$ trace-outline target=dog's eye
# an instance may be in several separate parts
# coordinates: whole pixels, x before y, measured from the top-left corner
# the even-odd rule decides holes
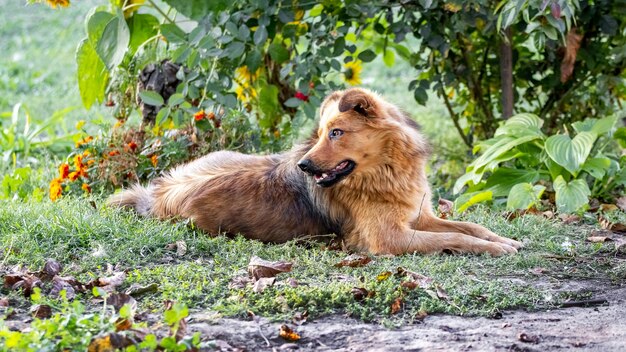
[[[338,138],[344,134],[344,131],[340,129],[332,129],[329,134],[329,137],[332,139]]]

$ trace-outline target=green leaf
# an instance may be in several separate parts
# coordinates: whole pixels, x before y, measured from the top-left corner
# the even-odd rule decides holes
[[[253,50],[255,51],[250,51],[246,54],[246,58],[245,63],[247,67],[250,72],[256,72],[259,67],[261,66],[262,62],[262,57],[261,53],[257,50]]]
[[[136,13],[128,20],[128,24],[130,33],[130,41],[129,48],[131,54],[133,54],[148,40],[156,35],[158,31],[159,22],[157,18],[149,14],[140,14]]]
[[[376,55],[372,50],[368,49],[365,50],[358,54],[358,59],[359,59],[364,62],[369,62],[373,61],[376,57]]]
[[[103,102],[109,78],[109,74],[104,64],[87,38],[85,38],[80,43],[77,49],[76,55],[77,67],[77,75],[79,90],[83,104],[87,110],[96,102]]]
[[[500,126],[495,132],[495,136],[505,135],[504,134],[516,136],[518,137],[524,135],[536,134],[537,135],[543,136],[541,129],[543,122],[540,118],[533,114],[527,113],[522,113],[513,116],[506,121],[504,125]]]
[[[168,4],[173,8],[183,15],[194,20],[200,20],[210,13],[214,13],[216,14],[226,9],[231,2],[227,0],[164,0],[164,2]]]
[[[602,135],[611,131],[617,120],[617,115],[613,115],[601,119],[589,118],[585,119],[585,120],[572,123],[572,127],[578,132],[594,132],[598,135]]]
[[[493,199],[493,195],[491,191],[478,191],[480,192],[475,192],[464,194],[457,198],[454,203],[456,212],[463,212],[471,206],[481,202],[489,201]]]
[[[502,167],[495,170],[487,180],[485,186],[485,188],[492,191],[494,197],[498,197],[507,195],[515,185],[522,183],[534,183],[539,180],[540,174],[538,170],[530,170],[506,168]]]
[[[242,56],[245,50],[245,46],[244,42],[234,41],[227,46],[226,50],[226,54],[230,59],[234,59],[238,58]]]
[[[509,151],[515,147],[521,144],[540,138],[540,136],[533,134],[518,137],[514,137],[506,135],[496,137],[496,142],[486,149],[482,155],[471,164],[476,170],[487,164],[501,155]]]
[[[165,37],[168,42],[173,43],[185,43],[187,35],[180,27],[175,24],[171,24],[167,23],[169,24],[164,24],[160,27],[162,35]]]
[[[539,200],[545,189],[545,187],[541,185],[536,185],[534,186],[530,183],[520,183],[512,187],[508,195],[507,202],[507,210],[528,209],[532,206],[536,204]]]
[[[253,38],[255,45],[260,46],[264,45],[268,37],[268,33],[266,27],[264,26],[259,26],[255,32]]]
[[[300,99],[293,97],[291,98],[290,98],[284,102],[284,105],[288,107],[297,107],[301,105],[302,105],[303,101]]]
[[[168,105],[170,105],[171,106],[180,104],[185,101],[185,99],[184,95],[179,93],[174,93],[168,100]]]
[[[550,137],[546,140],[545,147],[547,154],[558,164],[562,166],[573,175],[577,175],[580,170],[581,165],[585,162],[590,153],[597,136],[595,132],[581,132],[572,139],[566,135],[555,135]]]
[[[273,60],[280,64],[288,60],[289,58],[289,52],[282,44],[275,42],[269,46],[269,53],[272,59]]]
[[[153,91],[144,90],[139,92],[139,96],[144,103],[150,105],[152,105],[158,107],[164,104],[164,101],[160,94],[154,91]]]
[[[611,159],[604,157],[595,157],[587,160],[582,166],[582,170],[587,172],[593,177],[597,179],[602,179],[611,165]]]
[[[613,136],[617,141],[620,145],[622,148],[626,148],[626,127],[619,127],[615,132]]]
[[[564,179],[562,176],[558,176],[553,185],[555,192],[555,197],[557,209],[559,212],[568,213],[575,212],[588,203],[588,198],[591,193],[586,182],[581,179],[576,179],[568,183]]]
[[[120,10],[117,16],[109,20],[104,29],[100,38],[98,38],[97,43],[95,47],[96,51],[110,71],[121,63],[128,48],[130,41],[130,32],[123,15]]]
[[[259,92],[259,107],[263,113],[263,117],[259,121],[259,125],[263,128],[271,128],[280,117],[279,112],[280,110],[278,98],[279,90],[275,85],[266,85],[261,88]]]
[[[96,11],[89,16],[86,21],[86,27],[88,38],[92,46],[95,47],[100,39],[104,30],[107,25],[115,16],[108,12],[100,11]]]
[[[394,65],[395,61],[395,56],[394,51],[390,50],[388,47],[387,50],[384,51],[383,56],[383,62],[384,62],[386,66],[391,67]]]

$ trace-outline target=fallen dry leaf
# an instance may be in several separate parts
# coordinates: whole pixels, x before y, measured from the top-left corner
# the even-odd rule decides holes
[[[561,83],[567,82],[571,76],[574,70],[575,63],[577,55],[583,36],[577,33],[576,28],[572,27],[569,31],[566,36],[566,44],[564,56],[561,65],[561,78],[560,76]],[[555,19],[560,17],[560,11],[555,11],[555,3],[552,3],[551,8],[552,13]],[[557,12],[559,16],[554,16]]]
[[[157,292],[159,287],[157,283],[154,283],[144,286],[134,283],[127,289],[125,293],[131,296],[138,296],[142,295],[146,293],[155,292]]]
[[[55,276],[52,280],[52,288],[49,294],[52,297],[60,297],[61,291],[65,290],[65,297],[69,300],[73,300],[76,295],[76,291],[84,292],[84,286],[82,284],[72,277],[65,277]]]
[[[252,282],[252,281],[249,277],[245,276],[238,276],[231,279],[231,280],[228,285],[229,290],[230,289],[241,289],[245,288],[248,284]]]
[[[60,273],[61,269],[61,264],[56,261],[52,259],[48,259],[45,264],[41,272],[41,279],[47,281],[52,279]]]
[[[425,310],[421,310],[417,312],[414,318],[419,321],[423,321],[428,315],[426,311]]]
[[[296,312],[292,318],[292,322],[297,325],[301,325],[303,324],[307,321],[308,315],[308,311],[305,310],[304,312]]]
[[[253,256],[250,261],[248,265],[248,271],[252,277],[256,280],[263,278],[268,278],[275,277],[277,274],[285,272],[290,272],[293,264],[289,262],[283,261],[277,261],[273,262],[262,259],[256,256]]]
[[[614,232],[626,232],[626,224],[620,223],[612,223],[610,220],[603,216],[598,216],[598,221],[602,229],[608,230]]]
[[[115,311],[119,313],[120,309],[125,305],[128,304],[133,312],[137,309],[137,303],[135,299],[129,295],[124,293],[113,293],[106,298],[106,304],[113,306],[115,309]]]
[[[625,211],[626,213],[626,196],[619,197],[621,198],[616,199],[616,206],[623,211]]]
[[[43,284],[41,280],[37,277],[30,274],[24,275],[22,280],[18,281],[10,287],[14,290],[21,289],[23,293],[24,297],[30,297],[35,287],[42,288]]]
[[[8,307],[9,305],[9,299],[5,297],[1,297],[3,298],[0,298],[0,307]]]
[[[530,272],[535,275],[542,275],[547,272],[547,270],[543,268],[539,267],[535,267],[537,268],[530,269]]]
[[[253,286],[253,291],[256,293],[262,293],[266,288],[270,287],[274,284],[276,279],[273,277],[269,278],[260,278],[256,281],[255,282]]]
[[[449,297],[446,291],[441,286],[437,284],[438,285],[435,285],[437,296],[440,299],[445,300],[449,300]]]
[[[398,297],[392,302],[391,309],[391,314],[395,314],[397,313],[401,310],[402,306],[402,297]]]
[[[364,288],[360,287],[352,287],[351,292],[353,296],[356,301],[361,301],[369,297],[373,297],[375,293],[374,291],[370,291]]]
[[[438,204],[439,217],[443,219],[447,219],[452,213],[453,208],[455,204],[451,201],[446,199],[440,198],[439,197]]]
[[[50,306],[45,304],[39,304],[31,307],[30,311],[33,317],[35,317],[41,319],[45,319],[49,318],[52,314],[52,310]]]
[[[572,224],[576,223],[580,221],[580,217],[578,215],[568,214],[560,214],[559,217],[559,219],[561,219],[563,223],[568,224]]]
[[[120,317],[115,321],[114,326],[115,324],[115,330],[119,332],[120,331],[124,331],[129,330],[132,326],[132,321],[129,319]]]
[[[518,340],[522,342],[535,344],[539,342],[539,337],[535,335],[529,335],[525,333],[520,333],[518,336]]]
[[[547,210],[549,211],[546,211],[542,212],[542,214],[545,218],[550,219],[554,218],[554,214],[555,215],[553,211]]]
[[[420,274],[406,269],[401,267],[397,268],[396,276],[401,277],[406,277],[413,281],[421,288],[426,288],[430,286],[433,281],[433,279],[429,277]]]
[[[282,325],[280,328],[279,332],[279,336],[288,341],[297,341],[301,339],[301,336],[286,325]]]
[[[591,236],[587,238],[587,241],[593,243],[602,243],[608,240],[612,240],[608,237],[602,236]]]
[[[103,336],[94,337],[91,341],[88,347],[87,352],[106,352],[118,350],[123,349],[126,347],[139,343],[141,341],[136,341],[127,336],[120,334],[116,333],[113,333]]]
[[[618,210],[618,206],[614,204],[601,204],[599,209],[603,212],[610,212]]]
[[[405,281],[400,284],[401,287],[406,288],[410,290],[412,290],[418,287],[418,283],[414,281]]]
[[[102,278],[98,278],[91,281],[85,285],[87,289],[91,289],[94,287],[98,287],[108,292],[113,292],[116,288],[122,284],[126,276],[125,272],[117,272],[111,276]]]
[[[378,275],[377,276],[377,281],[380,282],[388,279],[392,274],[390,271],[386,271]]]
[[[344,259],[338,263],[333,266],[338,267],[361,267],[367,265],[370,261],[371,263],[371,259],[368,255],[364,254],[351,254]]]

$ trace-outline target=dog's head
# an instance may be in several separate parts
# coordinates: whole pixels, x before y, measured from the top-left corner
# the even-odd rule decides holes
[[[356,174],[370,170],[375,167],[379,167],[386,162],[385,151],[390,139],[401,130],[410,129],[420,138],[416,123],[411,120],[396,107],[369,90],[358,88],[354,88],[344,91],[334,92],[325,99],[320,108],[320,118],[315,144],[301,159],[298,163],[299,168],[313,177],[318,186],[330,187],[352,174]]]

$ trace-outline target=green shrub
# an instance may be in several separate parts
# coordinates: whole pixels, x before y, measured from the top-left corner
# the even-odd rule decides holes
[[[597,119],[589,119],[571,124],[563,133],[550,136],[545,135],[541,129],[543,121],[534,114],[518,114],[507,121],[496,130],[494,138],[479,143],[474,149],[474,153],[481,153],[466,169],[466,174],[458,179],[454,187],[454,192],[458,193],[467,185],[467,189],[456,201],[456,210],[463,211],[473,204],[498,198],[506,197],[508,209],[527,209],[537,204],[544,193],[554,196],[554,200],[557,210],[561,212],[574,212],[582,209],[593,198],[608,201],[626,184],[626,158],[620,155],[617,141],[623,143],[623,128],[619,129],[619,134],[613,134],[617,117],[613,116]]]

